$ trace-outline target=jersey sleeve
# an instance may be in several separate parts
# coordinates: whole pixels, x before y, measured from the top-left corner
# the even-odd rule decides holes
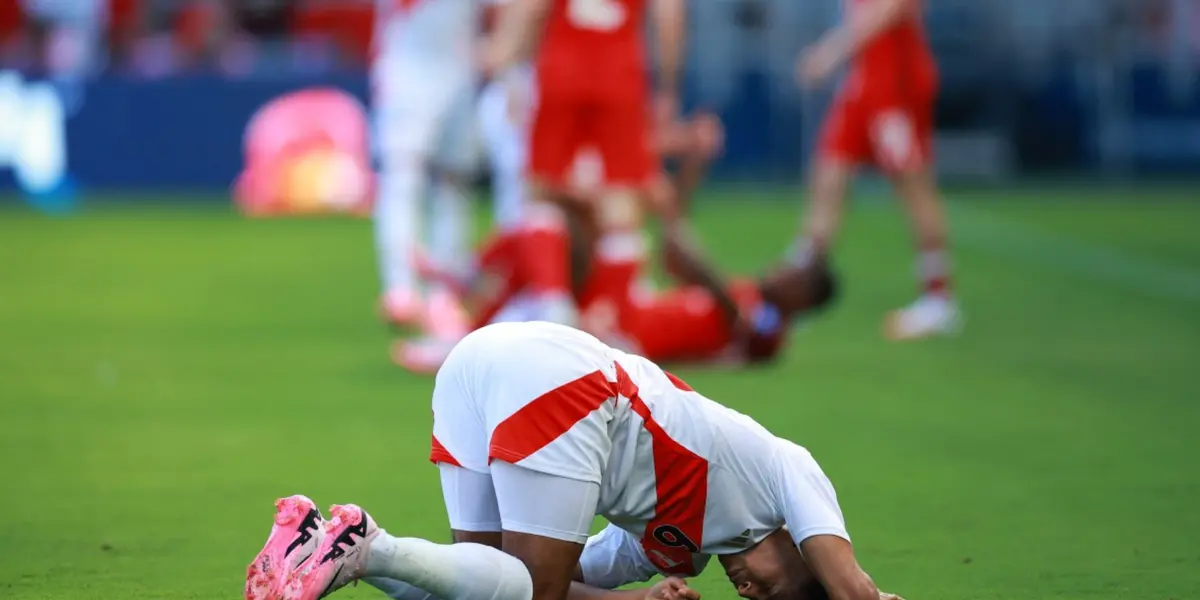
[[[850,541],[843,515],[838,503],[836,493],[831,482],[807,450],[799,446],[789,443],[777,456],[776,468],[778,472],[775,481],[775,496],[780,503],[784,521],[794,541],[799,544],[805,539],[819,535],[834,535]]]
[[[584,582],[589,585],[605,589],[613,589],[630,583],[647,581],[659,572],[649,561],[636,538],[626,531],[610,524],[598,534],[589,537],[580,558],[580,564]]]

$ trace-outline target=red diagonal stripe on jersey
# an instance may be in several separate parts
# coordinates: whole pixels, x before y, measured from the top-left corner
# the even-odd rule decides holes
[[[618,363],[617,368],[618,388],[623,396],[630,398],[631,407],[643,420],[644,426],[651,437],[656,489],[655,515],[647,524],[641,543],[650,561],[664,574],[691,576],[697,574],[693,554],[698,553],[703,541],[707,494],[708,462],[674,440],[653,417],[648,407],[638,394],[637,386]],[[674,385],[681,390],[691,391],[691,387],[677,378],[668,374]]]
[[[454,458],[452,454],[444,447],[436,437],[431,435],[431,444],[430,461],[436,464],[441,463],[449,464],[455,466],[462,467],[458,460]]]
[[[543,394],[500,423],[493,432],[489,452],[489,460],[502,460],[514,464],[530,456],[562,435],[608,400],[616,396],[614,385],[606,379],[603,373],[598,370]]]
[[[691,392],[695,390],[688,385],[688,384],[671,373],[664,370],[663,372],[673,385],[678,389],[682,391]]]

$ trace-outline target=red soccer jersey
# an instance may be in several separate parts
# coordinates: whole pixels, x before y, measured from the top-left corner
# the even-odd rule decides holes
[[[863,95],[892,101],[896,99],[931,95],[937,84],[937,67],[922,25],[919,8],[912,14],[883,32],[864,47],[854,60],[850,70],[847,86],[860,89]],[[867,8],[875,0],[846,0],[849,19],[855,18],[855,12]],[[918,4],[922,0],[911,0]]]
[[[782,322],[770,325],[770,331],[756,337],[752,348],[734,347],[733,332],[721,307],[706,290],[692,285],[662,292],[648,301],[637,303],[629,309],[631,314],[623,319],[627,334],[636,342],[638,352],[654,361],[668,362],[712,361],[727,358],[738,360],[756,360],[770,358],[782,345],[782,336],[786,328]],[[756,281],[741,279],[729,283],[729,292],[744,313],[756,318],[764,307]]]
[[[537,58],[540,92],[544,95],[580,95],[590,97],[644,97],[646,86],[646,56],[643,35],[645,0],[551,0],[552,4]]]

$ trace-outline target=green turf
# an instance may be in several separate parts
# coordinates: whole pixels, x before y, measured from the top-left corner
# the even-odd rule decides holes
[[[746,372],[679,371],[692,385],[811,448],[836,484],[862,559],[879,584],[913,599],[1195,598],[1200,589],[1200,441],[1195,431],[1200,418],[1200,206],[1169,190],[1136,194],[1027,189],[1020,192],[967,194],[952,210],[968,326],[962,338],[907,346],[888,345],[878,335],[881,315],[912,297],[911,258],[903,218],[888,204],[865,205],[852,213],[837,256],[846,291],[835,311],[810,324],[778,367]],[[0,598],[163,599],[239,597],[245,566],[268,532],[273,498],[302,491],[322,503],[362,503],[392,532],[446,539],[435,470],[427,464],[430,380],[407,376],[387,362],[388,333],[375,321],[375,266],[368,223],[346,220],[246,221],[219,207],[117,204],[65,218],[42,217],[11,207],[0,212],[0,474]],[[794,223],[791,205],[732,194],[699,207],[708,245],[730,269],[753,270],[781,252]],[[720,573],[709,573],[695,583],[708,599],[734,597]],[[372,598],[373,591],[362,586],[337,597]]]

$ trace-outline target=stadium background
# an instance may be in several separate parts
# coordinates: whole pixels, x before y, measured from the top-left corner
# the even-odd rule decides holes
[[[237,595],[245,563],[262,543],[273,498],[302,490],[324,504],[354,500],[372,510],[392,532],[446,539],[434,472],[425,465],[429,381],[405,375],[387,362],[388,333],[373,315],[376,287],[369,225],[350,219],[246,221],[230,209],[228,188],[241,165],[240,136],[252,110],[283,91],[325,82],[364,96],[369,16],[361,2],[243,2],[225,15],[211,3],[116,0],[110,13],[85,0],[0,1],[0,61],[26,82],[53,81],[66,103],[67,183],[44,198],[22,195],[8,169],[12,144],[0,144],[0,469],[4,474],[0,598],[211,598]],[[1196,466],[1200,337],[1200,3],[1193,0],[929,0],[928,24],[943,76],[938,154],[948,191],[967,330],[957,339],[905,347],[882,343],[877,329],[882,312],[909,299],[912,288],[907,229],[882,188],[861,185],[836,262],[847,284],[839,307],[806,326],[781,365],[747,372],[679,371],[691,384],[812,448],[837,484],[864,562],[882,586],[912,598],[1192,598],[1200,589]],[[730,270],[752,272],[779,255],[794,231],[802,164],[828,95],[798,92],[790,75],[795,53],[838,17],[835,1],[708,0],[694,3],[688,103],[719,109],[729,129],[728,147],[696,216],[707,245]],[[732,597],[726,583],[711,574],[696,583],[709,599]],[[24,203],[60,210],[71,206],[70,214],[48,216]],[[363,587],[338,597],[373,597]],[[0,113],[1,127],[23,117]]]

